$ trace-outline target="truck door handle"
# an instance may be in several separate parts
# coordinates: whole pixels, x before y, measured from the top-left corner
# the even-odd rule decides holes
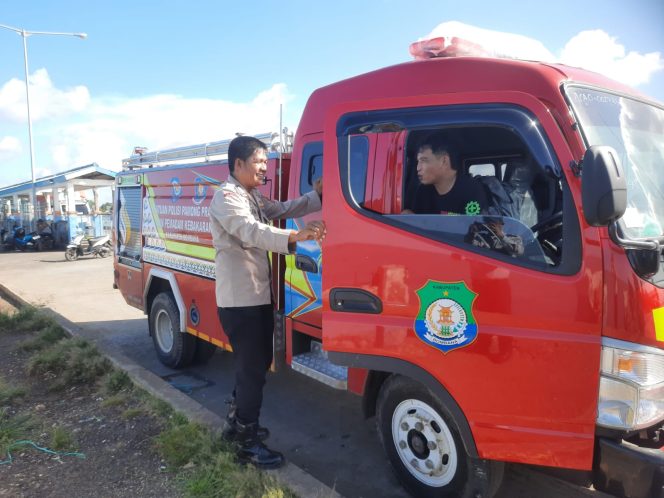
[[[297,254],[295,264],[297,269],[310,273],[318,273],[318,266],[314,259],[309,256]]]
[[[339,311],[359,313],[378,314],[382,312],[382,302],[378,297],[367,291],[361,289],[345,288],[333,288],[330,293],[330,306],[333,311]]]

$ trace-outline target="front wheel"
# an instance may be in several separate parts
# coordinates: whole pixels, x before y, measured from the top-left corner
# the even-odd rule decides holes
[[[502,481],[504,464],[470,457],[466,452],[455,424],[440,400],[427,388],[405,377],[396,375],[387,379],[381,389],[377,402],[377,421],[379,434],[385,450],[399,480],[414,496],[430,498],[453,497],[468,498],[493,496]]]
[[[78,259],[78,252],[76,248],[67,248],[65,252],[65,259],[68,261],[74,261]]]
[[[149,328],[158,358],[165,365],[171,368],[181,368],[189,365],[193,358],[196,347],[196,337],[186,332],[180,332],[180,326],[179,311],[172,293],[168,292],[162,292],[156,296],[151,306],[149,316]]]

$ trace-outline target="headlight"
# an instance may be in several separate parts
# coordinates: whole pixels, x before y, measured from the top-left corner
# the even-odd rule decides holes
[[[602,343],[601,372],[599,394],[597,424],[604,427],[620,429],[630,431],[648,427],[664,419],[664,350],[612,339],[605,338]]]

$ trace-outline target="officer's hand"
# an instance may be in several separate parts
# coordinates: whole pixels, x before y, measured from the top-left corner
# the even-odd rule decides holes
[[[322,178],[318,178],[318,179],[314,181],[313,187],[320,197],[322,197]]]
[[[326,235],[326,227],[324,221],[312,221],[306,225],[303,229],[296,232],[291,232],[289,239],[289,243],[310,240],[315,240],[322,242]]]
[[[310,230],[313,232],[315,240],[321,241],[325,238],[326,234],[326,226],[323,220],[313,221],[306,225],[305,230]]]

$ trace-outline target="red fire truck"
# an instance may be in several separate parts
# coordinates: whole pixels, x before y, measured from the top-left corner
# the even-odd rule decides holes
[[[329,232],[321,248],[315,241],[298,244],[296,254],[272,259],[279,317],[275,338],[276,366],[287,366],[332,387],[360,394],[367,417],[375,415],[383,444],[399,479],[416,496],[491,496],[501,481],[504,461],[586,471],[597,488],[628,497],[664,497],[664,235],[664,106],[595,73],[556,64],[454,55],[455,40],[440,39],[438,48],[419,43],[413,49],[421,59],[382,69],[317,89],[309,98],[290,151],[282,139],[269,159],[269,180],[262,194],[284,200],[309,192],[316,178],[324,178],[323,212],[288,221],[285,227],[301,227],[311,218],[324,218]],[[129,304],[145,311],[159,359],[173,368],[208,359],[215,347],[230,348],[217,318],[214,291],[214,256],[207,213],[211,198],[229,173],[223,157],[228,141],[193,147],[131,155],[117,179],[115,198],[115,283]],[[405,214],[413,205],[418,185],[416,166],[419,141],[440,130],[457,143],[460,174],[469,174],[484,185],[492,206],[485,212],[474,210],[455,216]]]

